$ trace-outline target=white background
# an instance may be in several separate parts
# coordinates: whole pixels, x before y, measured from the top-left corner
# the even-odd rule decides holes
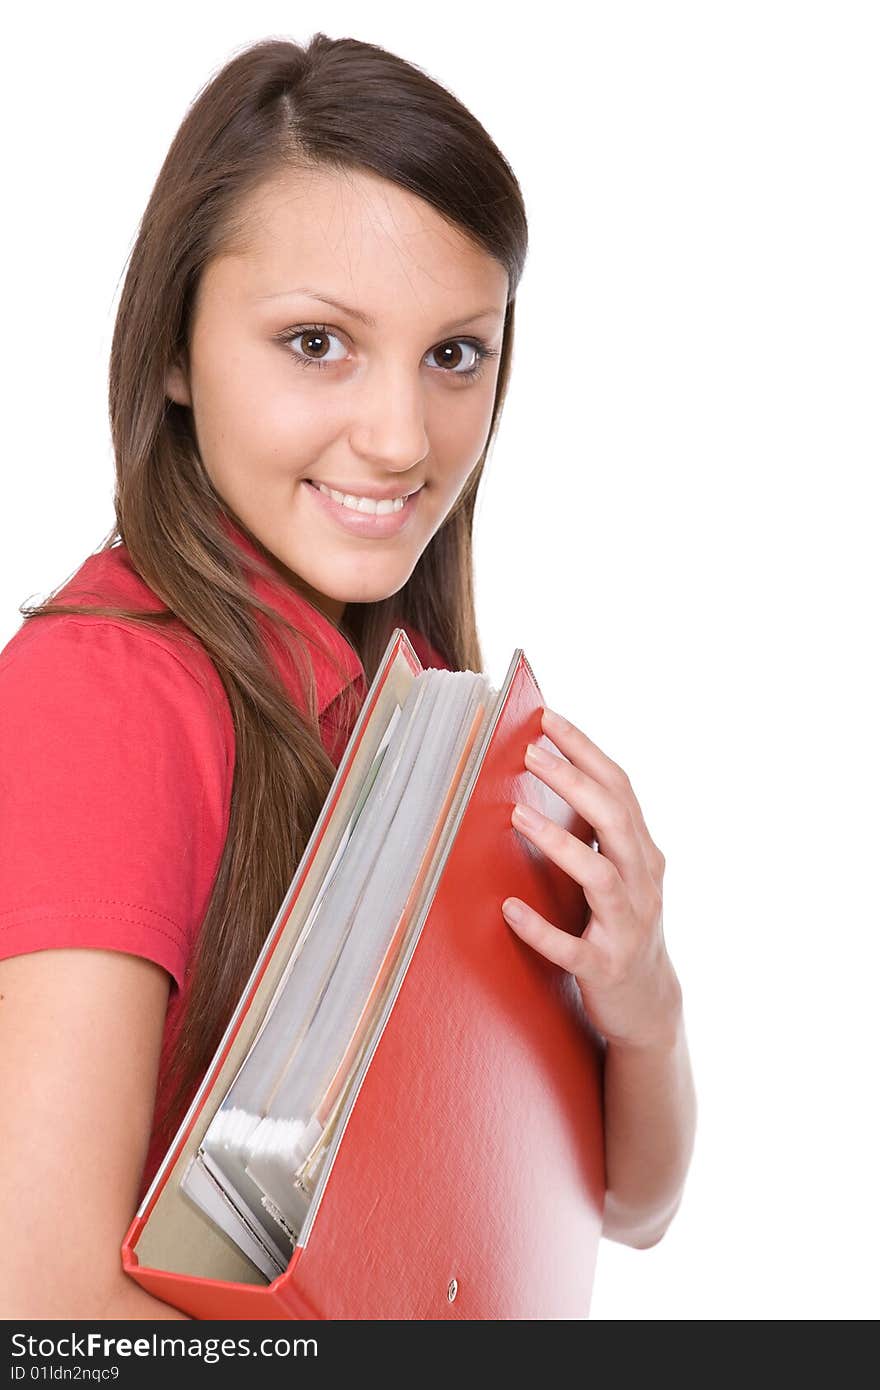
[[[135,229],[170,140],[196,92],[237,49],[270,34],[305,41],[317,29],[379,43],[424,68],[472,108],[509,159],[524,189],[532,237],[520,294],[512,389],[483,490],[477,540],[478,616],[489,672],[500,679],[515,646],[524,647],[550,704],[569,716],[629,772],[654,837],[667,856],[665,934],[683,986],[700,1106],[697,1144],[684,1204],[661,1244],[644,1252],[601,1242],[592,1310],[594,1319],[835,1319],[876,1317],[877,1181],[875,1038],[877,983],[877,551],[880,47],[877,6],[851,3],[636,3],[446,6],[332,3],[152,4],[146,12],[87,5],[19,8],[8,26],[2,112],[8,197],[3,222],[6,456],[0,479],[0,642],[19,627],[18,605],[45,597],[95,549],[114,522],[105,374],[116,300]]]

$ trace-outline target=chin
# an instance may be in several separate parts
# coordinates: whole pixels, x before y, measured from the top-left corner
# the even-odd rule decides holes
[[[405,584],[412,570],[382,579],[377,578],[373,579],[366,575],[358,576],[357,580],[343,592],[326,591],[329,597],[337,597],[341,601],[347,603],[374,603],[388,599],[398,592]]]
[[[347,604],[369,604],[383,601],[391,597],[403,587],[403,582],[392,586],[370,587],[361,586],[355,590],[349,592],[341,601]]]

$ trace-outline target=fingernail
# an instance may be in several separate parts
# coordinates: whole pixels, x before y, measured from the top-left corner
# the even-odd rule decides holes
[[[546,770],[552,770],[553,765],[556,760],[554,756],[547,753],[544,749],[540,748],[534,744],[528,743],[526,751],[526,759],[536,767]]]
[[[559,732],[563,732],[571,728],[570,722],[557,712],[544,706],[543,717],[548,727],[555,729]]]
[[[512,814],[514,822],[527,830],[537,832],[542,828],[543,817],[532,809],[520,803],[516,803]]]
[[[523,916],[521,906],[515,898],[509,898],[502,903],[501,908],[503,915],[510,921],[516,922],[521,920]]]

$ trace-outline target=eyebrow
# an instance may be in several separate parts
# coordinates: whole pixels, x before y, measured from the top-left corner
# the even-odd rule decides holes
[[[326,304],[375,329],[377,325],[375,318],[362,311],[347,305],[335,298],[311,288],[302,287],[257,297],[260,301],[296,295],[305,296]],[[437,330],[442,334],[470,322],[487,318],[501,319],[504,315],[496,307],[491,306],[471,314],[456,318]]]

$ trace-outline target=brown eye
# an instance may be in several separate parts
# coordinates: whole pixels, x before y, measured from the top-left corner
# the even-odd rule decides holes
[[[317,359],[325,357],[329,349],[328,334],[313,330],[300,334],[302,350],[310,357]]]
[[[482,342],[465,339],[457,339],[448,341],[431,350],[430,354],[438,363],[442,373],[460,381],[473,381],[481,374],[484,360],[490,356],[498,356],[497,351],[489,348]]]
[[[312,367],[320,368],[345,360],[345,349],[338,335],[323,325],[308,325],[286,331],[281,337],[297,364],[305,368]],[[334,339],[340,349],[335,357],[331,355]]]
[[[459,367],[463,358],[461,347],[457,340],[453,340],[434,349],[435,356],[444,367],[455,369]]]

